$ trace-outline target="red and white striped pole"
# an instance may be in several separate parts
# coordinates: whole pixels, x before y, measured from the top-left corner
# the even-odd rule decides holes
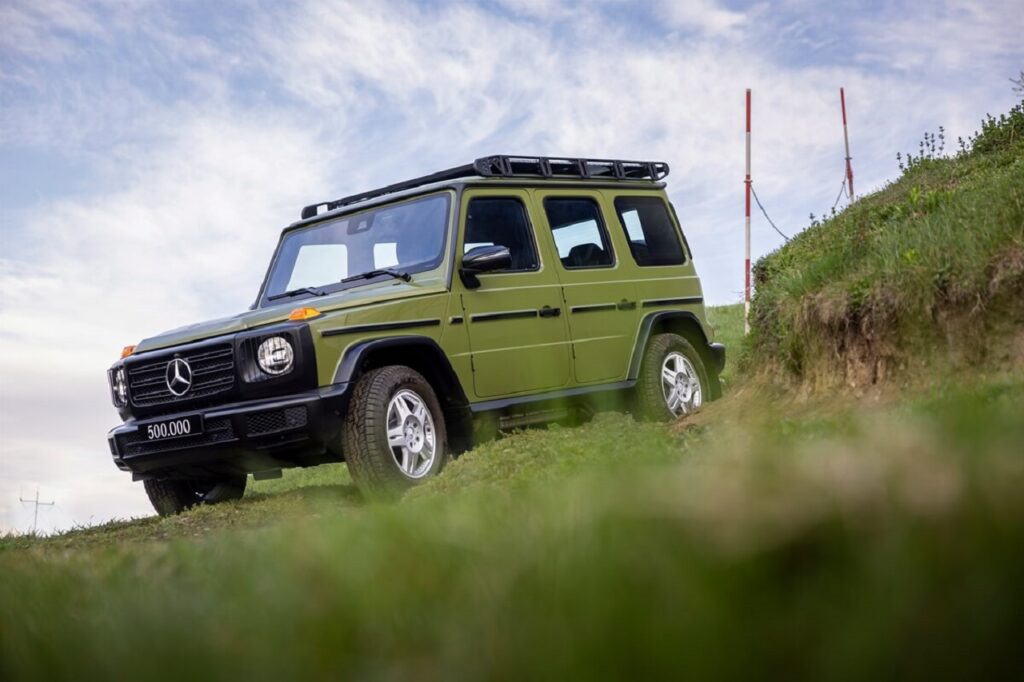
[[[844,88],[840,87],[840,93],[843,125],[845,149],[846,173],[848,185],[848,194],[851,202],[854,196],[853,181],[853,175],[848,134],[847,119]]]
[[[751,89],[747,88],[746,93],[746,163],[745,186],[745,282],[744,305],[744,328],[745,334],[750,331],[749,315],[751,296],[751,158]]]

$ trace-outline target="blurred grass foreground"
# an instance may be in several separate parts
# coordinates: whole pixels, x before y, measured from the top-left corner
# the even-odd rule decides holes
[[[9,536],[0,540],[0,679],[21,679],[381,679],[787,679],[1019,679],[1024,666],[1024,325],[1008,292],[1024,290],[1013,256],[1024,244],[1021,203],[1024,156],[1013,112],[956,158],[919,161],[897,183],[820,225],[761,263],[755,332],[743,349],[739,306],[710,311],[733,359],[724,398],[676,425],[636,423],[628,415],[600,414],[582,427],[527,430],[481,445],[394,506],[363,505],[341,465],[288,473],[280,480],[257,483],[239,503],[196,509],[178,517],[118,522],[49,537]],[[984,191],[1001,222],[984,219],[985,243],[943,278],[928,274],[942,263],[914,245],[918,269],[908,276],[878,254],[853,264],[839,257],[852,231],[884,253],[892,229],[981,210],[964,192]],[[884,283],[911,277],[916,290],[883,302],[911,310],[877,347],[853,343],[855,323],[880,324],[883,298],[864,283],[870,266]],[[927,284],[945,291],[989,291],[991,304],[972,318],[989,336],[967,335],[958,344],[986,344],[969,352],[949,352],[948,320],[965,313],[962,298],[920,289]],[[899,182],[941,182],[948,192],[923,208],[885,209],[909,202]],[[927,239],[923,224],[900,238]],[[936,349],[907,365],[915,347]],[[971,179],[974,172],[994,174],[992,184]],[[1000,281],[986,288],[979,268]]]

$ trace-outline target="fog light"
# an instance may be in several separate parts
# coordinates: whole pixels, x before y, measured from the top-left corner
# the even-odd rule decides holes
[[[286,338],[275,336],[265,340],[260,344],[257,354],[258,364],[263,371],[272,375],[283,375],[292,369],[294,361],[294,354],[292,346]]]

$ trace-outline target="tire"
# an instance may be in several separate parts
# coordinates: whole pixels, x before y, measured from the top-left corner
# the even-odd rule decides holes
[[[666,333],[652,336],[643,357],[634,396],[634,413],[643,419],[659,421],[667,421],[692,413],[710,398],[711,385],[707,371],[700,355],[690,342],[677,334]],[[668,381],[668,373],[675,369],[676,382],[672,385]]]
[[[246,487],[247,479],[245,475],[232,478],[214,481],[178,479],[149,479],[144,481],[144,488],[154,508],[160,516],[175,515],[200,504],[214,504],[222,502],[241,499]]]
[[[422,375],[408,367],[395,365],[369,371],[357,381],[344,422],[342,434],[342,448],[352,478],[366,498],[378,500],[395,500],[409,488],[441,471],[448,457],[447,431],[440,404],[432,388]]]

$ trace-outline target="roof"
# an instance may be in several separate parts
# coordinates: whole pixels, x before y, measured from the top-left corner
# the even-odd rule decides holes
[[[583,181],[656,183],[669,175],[669,166],[666,162],[554,157],[496,155],[476,159],[473,163],[451,168],[377,189],[303,207],[300,223],[338,209],[385,196],[410,193],[414,188],[420,190],[449,185],[453,181],[484,181],[492,179],[520,178],[538,182]]]

